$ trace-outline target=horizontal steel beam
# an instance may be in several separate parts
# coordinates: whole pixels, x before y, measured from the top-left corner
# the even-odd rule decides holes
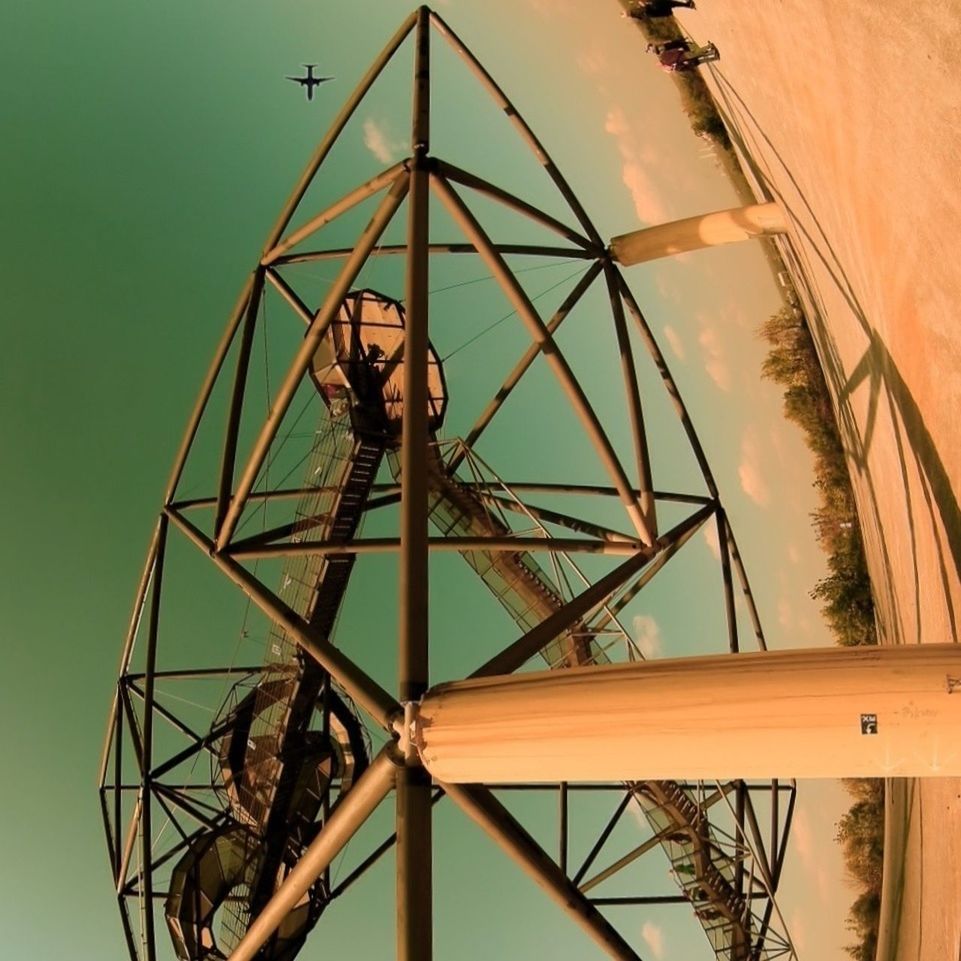
[[[624,266],[629,266],[707,247],[722,245],[755,238],[785,233],[788,227],[784,212],[777,203],[770,202],[713,212],[634,231],[614,237],[610,243],[610,251],[615,261]]]
[[[590,553],[621,556],[631,556],[648,549],[638,541],[598,540],[583,538],[517,537],[431,537],[427,539],[429,551],[466,552],[480,551],[506,553],[542,551],[577,553]],[[238,560],[250,560],[273,557],[386,553],[399,551],[401,544],[400,538],[368,538],[349,541],[304,541],[297,543],[267,544],[239,549],[228,549],[225,553]]]

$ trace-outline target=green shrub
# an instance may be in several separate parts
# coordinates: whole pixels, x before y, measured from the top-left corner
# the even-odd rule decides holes
[[[783,387],[785,416],[799,425],[815,458],[815,485],[821,502],[811,517],[819,542],[827,555],[828,574],[812,588],[811,597],[822,602],[821,610],[838,644],[852,646],[877,643],[874,603],[852,487],[829,393],[809,329],[802,317],[786,307],[763,324],[760,331],[771,347],[762,367],[762,375]],[[880,909],[884,822],[883,779],[846,779],[843,784],[856,800],[839,823],[836,839],[842,846],[847,868],[860,893],[850,908],[847,924],[858,940],[845,950],[856,961],[875,961]]]
[[[880,916],[883,852],[884,810],[884,783],[882,779],[866,779],[847,779],[843,782],[856,801],[839,822],[836,840],[842,845],[848,870],[861,890],[850,909],[846,927],[859,939],[855,944],[847,946],[846,951],[856,961],[875,961]]]
[[[817,583],[811,592],[812,597],[822,602],[822,611],[839,644],[850,646],[877,643],[873,598],[850,480],[828,390],[810,333],[804,319],[785,307],[763,324],[759,333],[770,343],[770,351],[762,366],[762,375],[783,386],[785,416],[801,427],[807,444],[815,456],[815,485],[820,495],[820,506],[811,516],[819,542],[828,555],[828,575]]]

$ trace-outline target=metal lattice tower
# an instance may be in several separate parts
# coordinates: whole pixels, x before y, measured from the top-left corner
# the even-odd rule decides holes
[[[607,246],[539,140],[485,69],[439,16],[422,7],[402,24],[336,118],[276,223],[227,325],[185,432],[144,569],[123,654],[101,771],[101,795],[111,864],[131,959],[152,961],[170,954],[159,928],[166,923],[178,958],[292,959],[328,908],[392,848],[397,863],[398,959],[431,957],[431,809],[452,801],[477,822],[612,957],[637,958],[626,931],[631,905],[678,904],[695,917],[719,960],[762,961],[795,955],[775,902],[796,793],[791,777],[645,776],[642,755],[613,761],[604,780],[536,774],[488,783],[443,781],[430,775],[463,694],[535,667],[565,681],[646,671],[626,620],[697,532],[713,524],[719,547],[717,636],[730,655],[741,651],[740,604],[758,650],[766,646],[743,564],[701,443],[649,326]],[[566,206],[575,226],[431,152],[431,35],[448,43],[511,122]],[[486,398],[450,380],[437,344],[456,335],[457,309],[436,310],[428,282],[436,263],[466,258],[484,265],[527,337]],[[409,36],[414,49],[410,155],[317,211],[307,195],[360,102]],[[474,578],[508,641],[461,652],[473,681],[431,688],[431,585],[442,562]],[[536,437],[543,426],[517,400],[532,376],[554,384],[566,416],[551,419],[561,450],[577,431],[581,462],[545,455],[540,472],[518,479],[504,462],[505,441]],[[574,324],[582,324],[619,365],[620,425],[604,423],[560,341]],[[660,490],[653,484],[661,465],[645,416],[651,383],[668,398],[699,480],[697,490]],[[393,631],[378,640],[395,653],[397,694],[378,678],[394,670],[369,661],[345,622],[357,623],[365,605],[388,609]],[[544,851],[503,799],[524,791],[556,794],[557,853]],[[580,264],[579,275],[550,313],[543,313],[517,265],[523,260]],[[374,839],[334,878],[330,864],[388,795],[396,805],[396,832]],[[544,233],[544,241],[500,243],[483,224],[483,205],[493,204]],[[610,810],[601,829],[578,830],[570,801],[589,794]],[[631,873],[655,858],[669,884],[656,893],[632,889]],[[264,361],[282,359],[283,375],[265,385],[265,413],[253,389],[261,341]],[[367,202],[374,210],[350,246],[326,238]],[[388,260],[399,266],[375,291],[359,282],[367,265]],[[647,825],[642,837],[617,849],[629,810]],[[319,287],[297,272],[320,263],[337,268]],[[188,497],[182,480],[193,464],[208,481]],[[363,573],[367,564],[393,564],[394,582]],[[479,642],[478,629],[465,612],[462,640]],[[237,638],[232,599],[244,624]],[[393,239],[406,210],[403,241]],[[572,837],[584,851],[575,862]]]

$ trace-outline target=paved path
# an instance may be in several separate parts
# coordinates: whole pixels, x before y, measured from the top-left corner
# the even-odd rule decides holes
[[[958,641],[961,616],[961,252],[961,1],[840,3],[835,0],[698,0],[698,10],[680,14],[679,21],[698,41],[715,41],[722,58],[705,73],[752,166],[751,174],[760,195],[781,201],[793,221],[791,240],[784,251],[806,304],[838,408],[860,511],[885,643]],[[961,956],[961,780],[928,778],[901,791],[898,812],[904,839],[903,879],[886,893],[886,910],[899,916],[889,957],[904,961],[958,961]]]

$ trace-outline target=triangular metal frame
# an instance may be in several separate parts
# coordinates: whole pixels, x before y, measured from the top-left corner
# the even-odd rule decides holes
[[[282,631],[321,665],[344,692],[392,736],[402,727],[406,705],[415,703],[428,688],[427,561],[432,550],[593,552],[624,556],[617,567],[579,592],[475,673],[515,671],[581,618],[599,632],[706,522],[717,524],[730,652],[740,649],[735,603],[735,578],[762,649],[764,637],[740,556],[700,440],[649,325],[593,223],[540,141],[496,82],[440,16],[422,6],[405,20],[354,90],[317,149],[274,226],[226,326],[175,459],[127,637],[101,772],[101,794],[109,847],[131,955],[149,961],[157,957],[152,866],[174,853],[156,854],[153,814],[172,818],[171,805],[191,816],[191,803],[160,781],[171,760],[158,761],[152,754],[154,720],[167,718],[153,693],[165,549],[171,529],[198,547]],[[240,538],[238,524],[252,500],[295,496],[303,491],[256,492],[257,480],[279,428],[323,338],[369,256],[406,254],[404,406],[398,483],[373,491],[382,498],[400,498],[399,538],[377,547],[397,552],[400,560],[400,691],[394,697],[252,572],[248,564],[264,556],[340,554],[375,549],[360,538],[336,542],[298,538],[311,524]],[[570,538],[431,538],[429,534],[427,382],[428,348],[428,262],[435,253],[471,253],[480,257],[525,326],[532,344],[446,464],[452,476],[535,360],[546,363],[560,383],[609,478],[609,488],[594,493],[620,500],[629,531],[591,530],[587,519],[565,518],[582,529]],[[557,189],[578,225],[572,228],[501,187],[430,154],[430,31],[450,44],[509,119]],[[320,872],[392,787],[397,790],[398,958],[407,961],[431,957],[430,810],[438,798],[422,768],[388,745],[327,820],[309,854]],[[295,229],[289,229],[311,184],[371,86],[410,35],[415,47],[410,156],[357,187]],[[611,304],[612,331],[621,357],[625,404],[631,424],[632,463],[624,466],[553,336],[562,322],[601,275]],[[636,958],[638,954],[579,886],[587,869],[568,875],[566,815],[562,815],[560,858],[548,857],[487,787],[463,786],[449,792],[613,957]],[[788,935],[774,932],[776,890],[794,798],[794,784],[767,787],[773,807],[770,861],[760,837],[750,789],[736,782],[734,820],[739,841],[752,849],[732,870],[733,885],[743,901],[745,862],[755,863],[766,884],[761,909],[737,936],[725,936],[714,946],[719,958],[735,957],[733,944],[748,945],[743,961],[774,958],[765,941],[792,951]],[[251,451],[241,460],[238,441],[251,349],[266,289],[275,290],[305,326],[305,337],[278,388]],[[651,355],[698,465],[708,494],[655,492],[630,328]],[[179,485],[202,419],[232,350],[237,357],[217,489],[199,500],[179,497]],[[552,317],[542,318],[505,258],[522,253],[584,260],[587,271]],[[463,197],[466,188],[508,207],[561,238],[552,245],[495,244]],[[304,243],[357,204],[379,197],[375,212],[352,249],[304,249]],[[316,309],[308,305],[280,272],[285,265],[330,258],[342,260],[337,277]],[[125,834],[120,823],[120,794],[130,789],[120,751],[131,736],[137,746],[138,804]],[[428,197],[433,191],[464,236],[437,242],[429,236]],[[658,500],[688,504],[690,515],[665,533],[658,528]],[[271,902],[231,957],[242,961],[258,951],[254,930],[269,913],[278,920],[286,909]],[[404,202],[408,211],[406,245],[377,246]],[[146,906],[139,936],[135,938],[125,899],[138,896]],[[144,706],[142,729],[133,719],[128,697],[133,685]],[[132,673],[134,642],[144,634],[145,668]],[[642,784],[617,785],[623,804],[636,803]],[[132,880],[129,868],[139,834],[140,871]],[[368,866],[395,841],[387,839],[360,868]],[[656,782],[681,791],[691,804],[697,789]],[[571,786],[557,785],[562,812]],[[175,821],[178,848],[190,833]],[[193,732],[192,749],[206,749]],[[199,508],[212,518],[206,529]]]

